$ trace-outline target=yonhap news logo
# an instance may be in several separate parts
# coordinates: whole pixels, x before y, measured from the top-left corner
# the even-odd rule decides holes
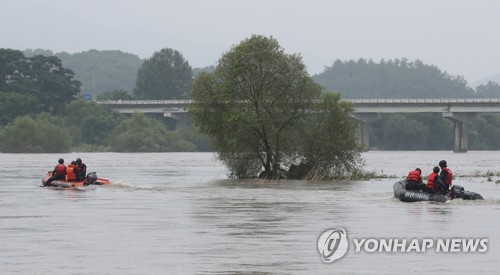
[[[464,238],[432,239],[428,238],[418,239],[378,238],[352,238],[351,241],[354,246],[354,253],[364,252],[369,253],[425,253],[429,251],[434,251],[437,253],[483,253],[488,251],[488,238]],[[346,230],[342,228],[337,228],[328,230],[322,233],[318,239],[317,245],[319,253],[324,263],[331,263],[338,260],[346,255],[349,247],[349,241]]]
[[[319,237],[318,242],[318,250],[322,257],[322,260],[326,263],[330,263],[343,257],[347,253],[348,247],[348,243],[346,231],[342,228],[336,228],[338,229],[327,230]]]

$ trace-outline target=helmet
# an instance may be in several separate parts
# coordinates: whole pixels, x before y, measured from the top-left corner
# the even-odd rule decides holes
[[[447,167],[447,161],[446,160],[442,160],[439,162],[439,166],[442,167]]]
[[[440,169],[438,166],[436,166],[433,168],[433,172],[435,173],[439,173]]]
[[[77,158],[76,160],[76,164],[77,162],[78,164],[82,163],[82,160],[79,158]]]
[[[59,164],[63,164],[64,163],[64,159],[60,158],[58,161]]]
[[[416,168],[415,170],[419,172],[421,175],[422,172],[420,168]]]

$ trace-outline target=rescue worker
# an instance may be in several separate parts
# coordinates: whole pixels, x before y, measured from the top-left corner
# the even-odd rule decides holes
[[[433,169],[433,171],[428,177],[426,188],[426,192],[431,193],[443,193],[445,188],[444,185],[445,185],[441,179],[439,175],[440,169],[437,165]]]
[[[75,181],[77,178],[75,172],[76,166],[77,168],[76,161],[72,161],[66,168],[66,180],[69,181]]]
[[[66,172],[66,167],[64,164],[64,159],[61,158],[58,160],[58,164],[57,164],[52,172],[52,174],[51,178],[48,179],[46,183],[47,184],[53,181],[54,180],[65,180]]]
[[[407,177],[406,178],[407,183],[405,189],[408,190],[423,190],[425,186],[423,183],[421,175],[421,170],[420,168],[416,168],[416,169],[409,172]]]
[[[86,169],[87,169],[86,165],[82,162],[81,158],[77,158],[76,161],[77,167],[76,165],[75,172],[76,176],[79,181],[83,181],[85,179],[86,173]]]
[[[441,169],[440,176],[442,181],[444,182],[446,191],[448,191],[450,188],[452,184],[452,180],[453,174],[451,170],[447,167],[447,162],[446,160],[442,160],[439,162],[439,166]]]

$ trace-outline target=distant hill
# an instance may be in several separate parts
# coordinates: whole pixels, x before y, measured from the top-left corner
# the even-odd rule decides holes
[[[96,96],[106,92],[111,92],[115,90],[124,90],[131,94],[135,85],[138,70],[142,64],[143,61],[136,55],[116,50],[108,50],[104,51],[92,50],[86,51],[79,53],[70,54],[66,52],[54,53],[49,50],[38,49],[34,50],[29,49],[23,52],[27,56],[32,56],[37,54],[48,55],[54,55],[61,59],[63,67],[70,69],[75,73],[75,79],[79,80],[82,84],[80,88],[82,94],[93,94],[95,83],[95,90]]]
[[[469,88],[466,81],[460,76],[452,76],[442,71],[436,66],[426,64],[419,60],[412,61],[404,59],[386,60],[376,61],[363,59],[343,61],[341,60],[336,60],[331,67],[326,67],[323,73],[313,76],[313,79],[327,91],[339,92],[343,98],[351,99],[384,98],[450,98],[473,97],[474,93],[473,89]]]
[[[492,81],[500,84],[500,74],[496,74],[484,78],[474,82],[470,83],[470,86],[475,89],[477,86],[481,85],[485,85],[489,82],[487,81]]]

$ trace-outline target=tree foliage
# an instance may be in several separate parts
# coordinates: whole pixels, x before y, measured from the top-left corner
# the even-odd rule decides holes
[[[167,48],[154,53],[152,57],[145,60],[138,72],[136,85],[134,91],[134,96],[139,99],[185,99],[189,97],[189,93],[192,76],[192,70],[188,62],[179,51]]]
[[[131,95],[131,94],[124,90],[115,90],[111,92],[106,92],[101,94],[97,96],[97,100],[131,100],[135,98]]]
[[[32,118],[28,116],[19,117],[12,123],[0,129],[0,152],[7,153],[45,153],[68,152],[71,145],[70,141],[71,141],[68,130],[53,123],[50,119],[50,115],[42,115],[35,118]]]
[[[172,131],[168,131],[164,125],[156,120],[150,119],[141,113],[135,113],[129,118],[124,120],[114,128],[109,139],[110,146],[113,151],[126,152],[163,152],[186,151],[196,151],[196,146],[189,142],[185,141],[180,138],[178,133]]]
[[[27,58],[20,51],[5,49],[0,49],[0,92],[6,93],[15,93],[32,97],[30,100],[30,107],[39,107],[32,112],[38,112],[42,111],[51,112],[56,112],[66,104],[70,102],[79,92],[80,81],[74,80],[74,73],[70,70],[63,67],[60,59],[51,55],[50,57],[39,55]],[[17,112],[10,115],[22,115]],[[38,104],[31,100],[36,99]]]
[[[358,99],[373,98],[455,98],[472,97],[474,92],[468,85],[462,76],[452,76],[442,71],[437,67],[432,65],[428,65],[419,60],[411,61],[407,59],[381,60],[380,63],[376,63],[371,60],[360,59],[358,60],[342,61],[336,60],[331,67],[325,68],[325,71],[315,76],[314,79],[327,90],[340,92],[343,98],[353,98]]]
[[[109,138],[113,129],[124,119],[124,115],[112,110],[109,106],[100,105],[93,102],[81,100],[75,100],[66,106],[65,111],[66,116],[65,120],[65,124],[67,127],[72,129],[74,144],[85,144],[107,146]]]
[[[0,92],[0,126],[5,125],[13,121],[18,117],[30,114],[36,114],[40,108],[38,100],[34,96],[12,92]]]
[[[116,50],[90,50],[71,54],[66,52],[54,53],[49,50],[35,49],[37,50],[28,50],[24,51],[27,56],[41,55],[50,56],[56,56],[61,59],[63,66],[72,70],[75,74],[75,79],[79,80],[82,84],[80,88],[82,94],[86,94],[93,95],[94,87],[96,96],[116,90],[120,90],[127,91],[128,94],[131,94],[135,86],[137,76],[137,72],[143,62],[137,55]]]
[[[477,97],[486,98],[499,98],[500,96],[500,86],[497,82],[487,81],[489,82],[485,85],[480,85],[476,87],[476,95]]]
[[[316,146],[306,147],[305,137],[323,131],[322,121],[333,118],[321,112],[314,112],[321,89],[308,75],[300,56],[287,54],[274,38],[253,35],[222,55],[214,72],[202,72],[195,77],[192,95],[194,103],[190,110],[194,120],[203,132],[210,136],[219,158],[225,163],[233,177],[248,178],[258,176],[269,178],[277,178],[284,175],[288,167],[301,161],[308,163],[313,162],[319,166],[327,165],[322,171],[331,172],[331,163],[323,161],[319,157],[313,161],[311,150],[322,151],[318,149],[324,144],[323,139],[318,139]],[[347,162],[353,161],[341,155],[331,151],[330,158],[337,158]],[[334,136],[328,135],[323,137],[326,142],[333,142]],[[332,104],[327,110],[335,109],[338,102],[326,101]],[[350,150],[354,148],[343,147],[338,151]],[[345,109],[339,108],[341,114]],[[343,122],[343,117],[337,117]],[[340,145],[344,140],[338,140]],[[340,135],[334,137],[345,138]]]
[[[382,150],[451,150],[453,143],[453,123],[443,117],[438,113],[422,114],[384,114],[379,118],[370,123],[371,127],[370,142],[370,147]]]

